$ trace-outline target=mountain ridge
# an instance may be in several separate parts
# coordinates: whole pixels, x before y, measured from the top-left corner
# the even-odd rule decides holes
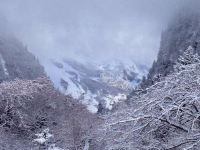
[[[160,48],[157,56],[157,60],[153,62],[152,66],[150,69],[146,79],[142,82],[141,87],[145,88],[146,87],[153,84],[154,80],[160,76],[165,76],[169,74],[169,73],[173,71],[173,66],[176,62],[179,56],[183,54],[184,50],[189,46],[193,46],[193,47],[198,54],[200,54],[200,11],[190,10],[186,12],[182,10],[180,12],[176,14],[170,22],[167,27],[162,33],[161,37]]]
[[[106,109],[111,109],[113,104],[114,103],[121,100],[125,100],[126,95],[135,88],[136,85],[138,85],[144,75],[146,74],[147,70],[145,67],[141,68],[133,64],[124,64],[121,62],[116,62],[105,64],[98,64],[93,63],[93,64],[82,63],[71,60],[64,59],[63,61],[58,61],[52,60],[50,65],[53,67],[49,71],[55,70],[57,73],[57,77],[54,76],[53,72],[49,72],[49,75],[52,80],[57,88],[61,90],[61,92],[67,95],[70,95],[89,107],[89,108],[93,108],[92,112],[97,112],[100,104]]]
[[[5,36],[1,35],[0,38],[0,82],[10,80],[12,80],[16,78],[23,79],[34,79],[38,77],[44,76],[46,75],[44,70],[43,66],[41,66],[38,59],[28,51],[26,47],[18,40],[17,39],[10,36]]]

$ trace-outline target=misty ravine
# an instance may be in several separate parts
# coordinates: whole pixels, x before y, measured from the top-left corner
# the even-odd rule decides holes
[[[167,0],[163,1],[153,0],[83,0],[67,0],[63,1],[49,0],[36,1],[32,0],[1,0],[0,5],[0,150],[200,150],[200,0]]]

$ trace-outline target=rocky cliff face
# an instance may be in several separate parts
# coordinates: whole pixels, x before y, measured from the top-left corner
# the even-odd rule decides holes
[[[172,19],[167,28],[162,34],[161,39],[160,48],[157,59],[153,64],[152,67],[149,72],[147,79],[142,83],[142,87],[147,87],[148,85],[152,85],[155,79],[159,76],[164,76],[168,75],[172,70],[173,72],[173,66],[177,60],[178,57],[183,54],[184,50],[189,46],[193,46],[196,52],[200,54],[200,13],[192,11],[193,12],[182,12],[178,14]]]
[[[11,37],[5,36],[0,35],[0,82],[7,80],[12,80],[16,78],[23,79],[34,79],[45,75],[43,67],[39,64],[39,62],[27,49],[23,44],[16,39]]]

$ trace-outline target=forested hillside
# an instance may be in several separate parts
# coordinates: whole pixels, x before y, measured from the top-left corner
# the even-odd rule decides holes
[[[165,76],[169,74],[169,73],[173,71],[173,66],[180,55],[182,55],[184,51],[188,46],[192,46],[199,55],[200,53],[200,13],[195,10],[188,9],[190,10],[185,9],[187,10],[183,10],[175,15],[168,25],[166,29],[162,32],[160,46],[159,52],[157,58],[157,59],[153,64],[150,70],[146,80],[143,81],[142,85],[143,87],[147,87],[148,85],[152,85],[154,81],[159,76]]]
[[[5,80],[12,80],[16,78],[25,79],[36,79],[34,78],[45,76],[44,69],[34,55],[32,55],[24,45],[17,39],[11,36],[7,36],[3,34],[4,35],[0,35],[0,82],[4,81]]]
[[[94,133],[93,149],[98,150],[117,150],[121,149],[126,150],[151,150],[155,149],[162,150],[197,150],[200,146],[199,142],[200,138],[199,132],[200,128],[199,124],[200,120],[199,116],[200,106],[200,71],[200,57],[194,53],[194,49],[190,46],[179,59],[174,68],[175,71],[167,76],[160,79],[160,81],[133,96],[130,104],[122,103],[120,104],[117,111],[108,114],[104,116],[105,121]]]

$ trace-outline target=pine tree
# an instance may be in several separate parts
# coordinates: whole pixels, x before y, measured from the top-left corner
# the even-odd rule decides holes
[[[194,49],[190,46],[179,59],[176,65],[184,70],[177,72],[172,72],[167,76],[159,79],[160,81],[147,88],[145,92],[141,92],[135,95],[130,99],[131,103],[128,105],[121,103],[120,104],[115,112],[104,114],[105,123],[101,125],[93,132],[97,132],[95,137],[96,141],[91,142],[96,142],[95,144],[99,146],[101,150],[113,149],[142,150],[165,150],[197,150],[200,146],[200,106],[200,81],[200,60],[198,55],[194,53]],[[104,148],[101,147],[103,144]]]
[[[179,57],[177,62],[175,66],[174,65],[174,70],[177,71],[185,70],[187,66],[192,64],[199,63],[200,63],[200,58],[198,54],[196,53],[194,53],[194,48],[191,46],[189,46],[184,52],[182,56]]]

